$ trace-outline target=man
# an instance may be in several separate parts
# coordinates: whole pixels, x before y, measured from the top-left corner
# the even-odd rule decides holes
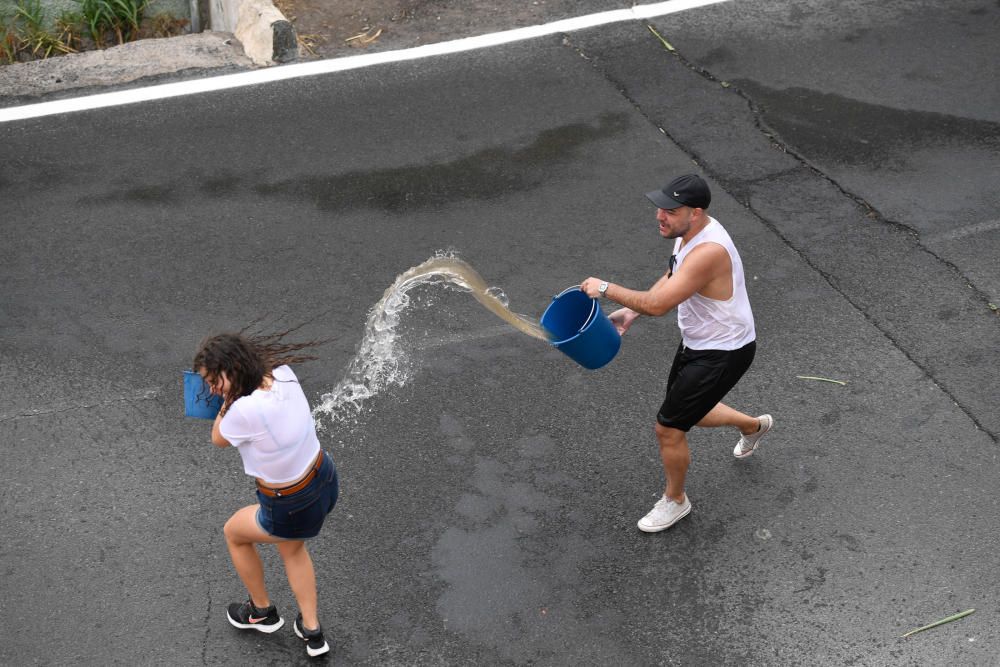
[[[769,414],[753,418],[720,402],[751,365],[756,349],[754,320],[747,295],[741,259],[729,235],[718,221],[706,214],[712,197],[707,183],[694,173],[676,178],[663,188],[646,194],[657,207],[660,236],[676,240],[666,274],[646,291],[637,291],[591,276],[580,287],[593,299],[602,296],[623,306],[609,317],[623,335],[640,315],[662,316],[676,308],[682,338],[670,371],[665,399],[657,415],[655,429],[666,480],[665,492],[650,512],[637,523],[643,532],[657,532],[667,529],[691,511],[691,504],[685,492],[685,477],[691,460],[686,435],[692,426],[712,427],[734,426],[742,433],[733,454],[740,459],[751,455],[775,422]]]

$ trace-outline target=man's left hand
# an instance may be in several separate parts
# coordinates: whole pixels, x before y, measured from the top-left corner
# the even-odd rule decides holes
[[[581,284],[580,289],[592,298],[599,298],[601,295],[599,291],[599,287],[604,281],[595,277],[589,277]]]

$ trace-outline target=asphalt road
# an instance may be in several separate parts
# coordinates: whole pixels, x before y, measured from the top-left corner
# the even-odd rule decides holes
[[[0,661],[5,664],[297,664],[306,658],[291,631],[250,638],[228,626],[224,606],[244,595],[228,561],[220,526],[253,496],[235,453],[210,446],[207,422],[182,418],[181,375],[202,336],[261,318],[269,328],[306,322],[301,336],[335,338],[299,375],[314,402],[341,379],[360,341],[367,313],[398,274],[442,250],[453,250],[508,295],[513,310],[539,316],[552,294],[593,274],[640,288],[660,277],[669,253],[643,194],[677,173],[700,170],[714,187],[713,213],[733,234],[746,266],[759,335],[758,359],[729,401],[746,412],[774,414],[777,426],[755,457],[736,462],[731,431],[694,431],[688,487],[694,512],[665,534],[645,535],[634,528],[662,488],[651,427],[678,334],[672,317],[636,323],[612,365],[587,372],[545,344],[508,329],[462,291],[420,287],[400,321],[400,350],[410,378],[377,394],[355,418],[326,423],[320,438],[340,466],[343,496],[312,548],[333,664],[991,665],[998,653],[997,480],[1000,382],[994,359],[1000,343],[997,200],[1000,6],[986,2],[760,2],[738,0],[648,22],[677,50],[669,52],[644,23],[620,24],[493,49],[221,92],[0,125],[2,355],[0,569],[3,574]],[[274,552],[265,550],[272,596],[287,619],[296,609]],[[970,607],[975,615],[904,640],[902,632]],[[843,386],[796,376],[844,379]]]

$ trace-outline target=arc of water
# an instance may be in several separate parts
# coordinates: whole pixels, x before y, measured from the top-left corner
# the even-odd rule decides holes
[[[408,292],[418,286],[442,281],[468,291],[485,307],[519,331],[540,340],[548,340],[548,336],[537,321],[509,310],[506,297],[500,289],[489,287],[481,276],[467,263],[453,255],[440,253],[399,275],[368,314],[363,338],[341,381],[329,392],[323,395],[312,413],[321,426],[323,416],[338,420],[359,412],[364,401],[390,385],[402,385],[407,378],[396,347],[396,330],[401,314],[410,303]]]

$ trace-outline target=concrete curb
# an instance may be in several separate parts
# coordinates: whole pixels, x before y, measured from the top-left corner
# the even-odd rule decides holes
[[[234,72],[254,69],[254,64],[245,54],[239,43],[230,33],[206,31],[172,38],[145,39],[110,48],[9,65],[0,66],[0,108],[71,94],[90,94],[113,87],[137,85],[171,76],[218,71]]]

